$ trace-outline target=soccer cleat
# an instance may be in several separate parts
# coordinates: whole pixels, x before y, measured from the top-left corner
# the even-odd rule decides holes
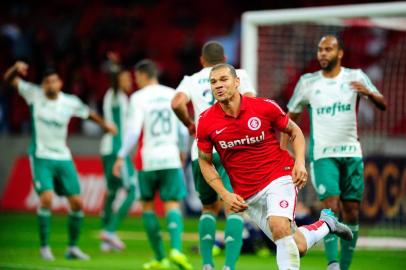
[[[55,259],[55,258],[49,246],[44,246],[46,247],[41,247],[40,249],[40,253],[43,260],[48,261],[54,261]]]
[[[230,270],[232,269],[228,266],[225,266],[221,269],[224,270]]]
[[[125,245],[123,241],[114,233],[111,233],[103,231],[100,237],[102,241],[107,242],[110,246],[112,248],[118,251],[125,249]]]
[[[100,245],[100,250],[103,252],[109,252],[113,249],[111,245],[106,241],[102,241],[102,243]]]
[[[193,268],[193,266],[189,263],[187,258],[186,255],[175,249],[172,249],[170,252],[169,258],[171,262],[178,266],[180,269],[185,270],[192,270]]]
[[[338,262],[332,262],[334,263],[330,263],[327,267],[327,270],[340,270],[340,267]]]
[[[87,260],[90,260],[90,256],[83,252],[79,247],[75,246],[73,247],[69,247],[66,253],[65,252],[65,257],[68,259]]]
[[[202,270],[214,270],[214,267],[213,266],[209,264],[205,264],[205,266],[204,264]]]
[[[160,261],[156,260],[154,260],[150,261],[143,264],[143,269],[150,270],[157,270],[166,269],[170,269],[170,263],[168,259],[165,258]]]
[[[353,239],[353,234],[349,227],[342,223],[340,223],[331,210],[332,209],[323,209],[320,216],[320,220],[324,221],[328,226],[330,230],[331,233],[335,234],[341,238],[345,240],[349,241]]]

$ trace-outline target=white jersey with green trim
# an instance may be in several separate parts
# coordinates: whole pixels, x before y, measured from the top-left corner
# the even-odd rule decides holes
[[[106,155],[117,154],[122,144],[125,130],[126,126],[125,122],[127,115],[128,111],[129,97],[122,91],[118,89],[116,94],[111,87],[106,93],[103,100],[103,115],[106,122],[112,123],[116,126],[117,130],[117,134],[113,135],[107,132],[103,137],[101,141],[100,150],[101,155]]]
[[[310,115],[311,127],[309,153],[312,160],[329,157],[362,157],[362,152],[357,132],[357,115],[359,99],[361,95],[351,88],[350,83],[356,81],[361,83],[374,93],[379,93],[366,74],[359,69],[351,69],[342,67],[339,74],[333,78],[325,78],[320,71],[303,75],[298,82],[291,98],[287,106],[289,111],[293,113],[299,113],[303,111],[304,107],[307,107]]]
[[[181,168],[179,145],[181,142],[180,129],[185,130],[171,108],[171,101],[175,93],[174,89],[159,84],[147,86],[131,95],[130,102],[128,125],[128,129],[134,129],[143,132],[141,153],[142,165],[142,170],[146,171],[168,169]]]
[[[212,94],[209,76],[211,71],[212,67],[206,67],[200,71],[190,76],[185,76],[179,85],[176,90],[183,93],[187,96],[188,100],[192,102],[194,110],[194,119],[197,127],[198,123],[199,115],[215,103],[215,99]],[[236,70],[237,75],[240,79],[240,85],[239,89],[241,94],[244,94],[250,92],[256,94],[256,92],[250,80],[246,71],[241,69]],[[191,149],[192,160],[198,159],[198,150],[196,141],[194,141]]]
[[[69,149],[66,143],[68,123],[72,117],[79,117],[86,120],[89,116],[89,108],[78,97],[61,92],[55,100],[47,98],[42,88],[38,85],[33,84],[20,79],[18,85],[19,94],[25,99],[30,108],[32,125],[32,141],[30,147],[30,154],[38,158],[58,160],[70,160],[72,157]]]

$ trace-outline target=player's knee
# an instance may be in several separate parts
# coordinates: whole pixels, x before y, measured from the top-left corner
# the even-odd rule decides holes
[[[270,231],[271,229],[272,235],[274,240],[277,240],[283,238],[283,237],[291,235],[291,229],[289,223],[284,220],[282,220],[271,218],[269,221]]]
[[[343,220],[348,223],[358,223],[359,217],[359,209],[355,207],[354,208],[346,207],[345,207],[342,212],[343,216]]]
[[[82,201],[80,197],[75,197],[77,196],[70,198],[69,197],[70,206],[71,210],[75,212],[82,210]]]
[[[205,213],[209,213],[215,216],[219,216],[218,215],[221,209],[221,203],[218,201],[215,202],[211,204],[204,204],[203,207],[202,212]]]
[[[46,191],[42,193],[41,192],[40,199],[40,203],[42,208],[46,208],[50,209],[52,205],[52,200],[53,196],[52,192]]]
[[[330,197],[323,200],[323,207],[326,208],[331,209],[337,216],[340,212],[339,201],[340,203],[339,197]]]

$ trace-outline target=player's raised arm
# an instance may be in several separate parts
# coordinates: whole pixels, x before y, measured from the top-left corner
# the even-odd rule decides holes
[[[294,167],[292,171],[292,175],[293,181],[297,187],[302,188],[306,184],[307,180],[307,172],[305,166],[305,139],[303,134],[301,130],[296,123],[289,119],[286,128],[282,129],[281,131],[289,136],[293,151],[295,155],[295,163]]]
[[[21,79],[20,76],[26,76],[26,75],[28,71],[28,67],[29,67],[27,63],[21,61],[17,61],[14,65],[7,70],[4,75],[4,81],[9,84],[13,86],[14,88],[18,88],[18,81]]]

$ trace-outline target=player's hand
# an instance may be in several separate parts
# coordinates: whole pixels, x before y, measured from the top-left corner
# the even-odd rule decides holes
[[[196,133],[196,127],[195,123],[190,124],[187,128],[189,133],[189,135],[194,137]]]
[[[105,132],[107,132],[113,135],[116,135],[117,133],[117,129],[114,124],[106,123],[103,128],[104,128]]]
[[[303,188],[306,184],[307,182],[308,176],[304,163],[300,162],[295,162],[295,164],[292,171],[292,176],[293,182],[299,189]]]
[[[352,81],[350,84],[350,85],[354,91],[355,91],[365,96],[369,96],[371,93],[367,87],[366,87],[361,83],[356,81]]]
[[[120,177],[121,175],[121,169],[124,163],[124,159],[119,157],[118,157],[115,162],[113,166],[113,175],[117,177]]]
[[[226,194],[222,196],[226,209],[232,212],[233,212],[237,213],[242,212],[249,208],[248,207],[243,198],[237,194],[229,192],[229,193]]]
[[[22,61],[17,61],[14,65],[14,67],[16,71],[19,75],[26,76],[28,72],[28,68],[29,68],[28,64]]]

